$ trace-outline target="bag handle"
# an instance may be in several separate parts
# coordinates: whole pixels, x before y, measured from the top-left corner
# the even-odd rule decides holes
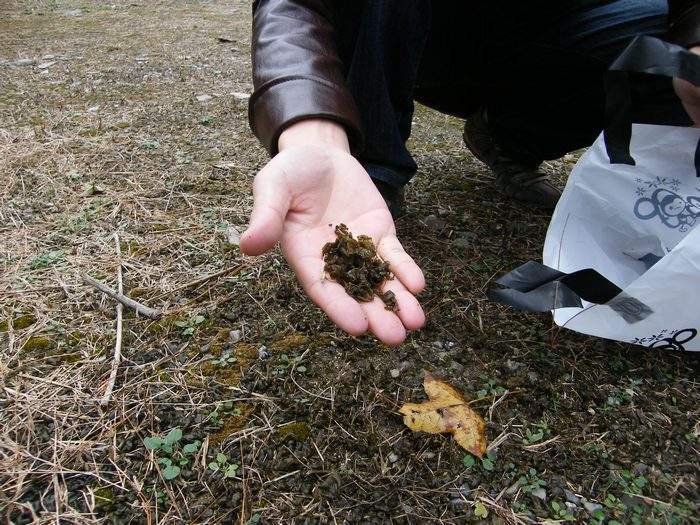
[[[611,164],[619,164],[636,165],[630,153],[630,146],[632,123],[632,105],[629,72],[680,78],[700,87],[700,56],[690,52],[683,47],[648,36],[637,36],[610,67],[605,79],[606,97],[604,140]],[[695,154],[695,165],[700,178],[700,142]]]
[[[501,287],[491,289],[487,294],[490,299],[523,311],[540,312],[572,307],[581,308],[584,301],[595,304],[608,306],[630,325],[645,319],[653,313],[650,307],[638,300],[626,294],[616,285],[591,268],[579,270],[571,273],[565,273],[533,261],[530,261],[494,281]]]

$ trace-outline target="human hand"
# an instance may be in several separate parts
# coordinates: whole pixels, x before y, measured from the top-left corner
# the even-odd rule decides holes
[[[696,127],[700,127],[700,86],[696,86],[690,82],[674,77],[673,82],[675,90],[682,102],[684,107],[694,123]],[[696,46],[690,49],[690,51],[700,56],[700,46]]]
[[[393,221],[387,206],[364,169],[350,154],[344,129],[330,120],[304,120],[285,130],[279,141],[280,151],[256,176],[254,184],[254,205],[248,229],[241,237],[240,250],[252,256],[271,250],[279,240],[284,255],[307,294],[340,328],[355,336],[369,331],[386,344],[394,346],[404,342],[406,331],[423,327],[426,318],[415,296],[426,286],[422,272],[398,241]],[[385,309],[385,305],[376,296],[372,302],[360,303],[346,294],[342,286],[325,278],[322,251],[324,243],[335,240],[334,226],[343,222],[355,236],[365,234],[374,239],[379,256],[388,263],[395,278],[385,283],[384,289],[394,292],[399,310],[395,313]]]

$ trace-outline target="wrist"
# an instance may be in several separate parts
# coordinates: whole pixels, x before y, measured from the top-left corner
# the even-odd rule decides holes
[[[305,119],[291,125],[283,131],[278,140],[278,150],[282,151],[287,148],[295,146],[308,145],[315,145],[340,149],[349,154],[350,149],[347,134],[343,126],[329,119],[317,118],[311,118]]]

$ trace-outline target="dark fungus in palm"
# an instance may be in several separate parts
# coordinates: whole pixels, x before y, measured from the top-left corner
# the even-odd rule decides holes
[[[397,305],[394,293],[390,291],[382,292],[381,287],[385,281],[393,278],[387,263],[381,260],[377,254],[373,241],[369,236],[361,235],[356,239],[352,235],[345,224],[340,224],[335,227],[336,240],[325,245],[322,251],[325,264],[324,269],[330,278],[342,285],[350,296],[361,302],[370,302],[376,294],[385,304],[387,310],[396,311]]]

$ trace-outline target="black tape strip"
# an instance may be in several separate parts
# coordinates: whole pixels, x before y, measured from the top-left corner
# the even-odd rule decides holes
[[[610,67],[605,79],[606,93],[606,117],[604,139],[609,158],[611,163],[634,165],[634,160],[631,156],[629,150],[631,136],[632,110],[631,91],[628,72],[632,72],[679,78],[700,86],[700,57],[680,46],[647,36],[640,36],[635,38]],[[696,150],[696,167],[698,167],[698,159]],[[667,124],[667,122],[657,122],[657,124]]]
[[[696,147],[694,160],[696,172],[696,176],[700,179],[700,139]]]
[[[622,292],[620,288],[593,269],[585,269],[567,274],[533,261],[530,261],[494,281],[503,288],[492,289],[489,293],[489,298],[522,310],[542,312],[568,307],[582,307],[582,300],[597,304],[608,303]]]

